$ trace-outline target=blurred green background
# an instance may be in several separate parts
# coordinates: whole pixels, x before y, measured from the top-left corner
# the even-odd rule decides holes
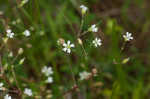
[[[15,53],[17,52],[17,49],[21,47],[24,48],[24,54],[23,54],[26,58],[25,62],[23,66],[16,66],[15,71],[20,85],[26,84],[38,95],[43,97],[39,99],[51,99],[46,97],[51,94],[53,99],[123,99],[149,99],[150,93],[150,49],[150,1],[148,0],[29,0],[29,2],[20,8],[17,7],[21,0],[0,0],[0,30],[1,36],[4,36],[7,26],[11,27],[11,28],[18,36],[13,39],[8,41],[7,48]],[[84,23],[83,30],[86,30],[91,24],[95,24],[99,23],[99,32],[93,35],[89,33],[85,36],[82,37],[83,45],[88,56],[86,57],[82,48],[77,44],[77,40],[76,35],[80,27],[81,20],[80,7],[81,3],[85,5],[90,9],[84,19]],[[98,72],[97,76],[87,81],[78,82],[79,90],[70,93],[64,96],[61,95],[68,90],[73,86],[72,74],[70,71],[69,65],[71,65],[77,81],[79,78],[79,73],[83,71],[83,70],[90,71],[94,68],[96,68]],[[41,81],[41,68],[45,65],[52,66],[54,73],[53,77],[55,82],[42,86]],[[60,38],[64,38],[66,40],[70,40],[76,44],[76,47],[71,55],[66,55],[62,50],[57,44],[57,40]],[[120,52],[120,49],[123,43],[122,35],[128,31],[133,33],[134,40],[126,44],[126,46],[123,52]],[[91,44],[92,39],[96,37],[94,36],[99,36],[102,40],[103,45],[99,48],[94,48]],[[25,38],[19,35],[26,29],[31,29],[31,37]],[[121,61],[130,56],[130,61],[126,64],[114,64],[114,60]],[[1,53],[4,63],[7,62],[5,58],[5,51],[1,51]],[[17,21],[15,20],[19,20],[19,24],[14,24],[13,21]],[[15,86],[14,82],[11,87]],[[8,77],[12,77],[8,73]]]

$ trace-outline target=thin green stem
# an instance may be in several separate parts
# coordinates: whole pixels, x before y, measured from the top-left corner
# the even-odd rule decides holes
[[[12,64],[15,62],[19,55],[18,53],[17,55],[13,60],[11,63],[12,67],[11,65],[11,70],[15,81],[16,83],[16,85],[20,92],[21,92],[21,90],[18,82],[16,76],[15,72],[14,67]]]
[[[82,29],[84,22],[84,21],[83,17],[85,16],[82,16],[81,23],[79,31],[77,35],[79,37],[82,31]]]

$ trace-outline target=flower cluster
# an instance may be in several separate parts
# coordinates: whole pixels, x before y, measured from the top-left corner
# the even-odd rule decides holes
[[[52,83],[53,81],[53,79],[51,75],[53,74],[52,68],[50,67],[44,66],[42,69],[42,73],[47,77],[48,77],[46,81],[48,83]]]

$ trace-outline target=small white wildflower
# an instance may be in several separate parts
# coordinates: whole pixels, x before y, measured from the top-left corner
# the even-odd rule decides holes
[[[14,33],[10,30],[12,29],[8,29],[7,31],[6,29],[7,35],[8,38],[13,38],[14,37]]]
[[[3,88],[3,85],[5,84],[1,83],[0,84],[0,90],[4,89]]]
[[[91,25],[91,26],[88,30],[91,32],[98,32],[98,26],[97,28],[95,24]]]
[[[91,74],[91,73],[84,71],[80,73],[79,72],[80,80],[83,80],[88,79]]]
[[[4,97],[4,99],[12,99],[11,96],[10,97],[7,93]]]
[[[28,30],[26,30],[22,33],[27,37],[31,36],[30,35],[30,31]]]
[[[51,75],[52,74],[53,74],[52,68],[50,67],[44,66],[42,69],[42,73],[43,73],[47,76]]]
[[[132,34],[133,33],[126,32],[126,35],[123,35],[123,38],[126,40],[124,41],[129,41],[133,39]]]
[[[25,88],[24,93],[25,94],[29,96],[32,96],[32,90],[27,88]]]
[[[101,40],[101,39],[96,37],[95,40],[92,41],[92,43],[93,43],[95,47],[101,46],[102,45]]]
[[[84,5],[82,5],[80,6],[82,15],[84,15],[87,11],[88,9],[89,8]]]
[[[54,82],[53,81],[53,78],[52,77],[48,77],[47,81],[45,82],[50,83]]]
[[[63,51],[69,53],[70,55],[71,51],[71,47],[72,48],[76,46],[73,44],[72,45],[70,41],[67,41],[67,43],[64,43],[63,46],[64,46]]]

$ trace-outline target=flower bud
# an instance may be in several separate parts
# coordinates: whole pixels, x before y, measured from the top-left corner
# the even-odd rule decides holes
[[[130,57],[126,58],[122,61],[122,64],[125,64],[131,59],[129,58]]]
[[[58,46],[59,45],[63,45],[65,42],[66,41],[62,38],[59,38],[57,41]]]
[[[82,40],[79,38],[78,37],[78,42],[81,46],[83,44]]]
[[[3,37],[3,42],[6,43],[7,43],[8,39],[6,36],[4,39]]]
[[[19,55],[23,54],[23,48],[19,48],[18,53]]]
[[[24,63],[25,58],[22,58],[19,62],[20,65]]]

